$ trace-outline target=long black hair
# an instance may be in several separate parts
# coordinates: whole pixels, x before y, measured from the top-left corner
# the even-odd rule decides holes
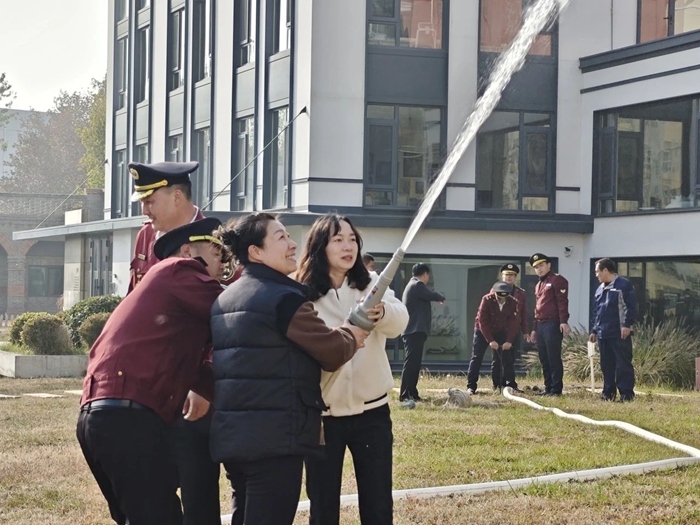
[[[249,246],[256,246],[262,248],[267,234],[267,229],[269,222],[277,220],[277,216],[267,213],[262,212],[260,213],[254,213],[229,221],[224,228],[222,238],[225,245],[229,247],[237,264],[244,266],[250,262],[248,252]]]
[[[329,264],[326,253],[326,248],[332,237],[338,234],[341,228],[341,221],[345,221],[352,228],[358,247],[358,253],[354,264],[346,274],[350,287],[360,290],[365,290],[371,281],[369,273],[363,264],[361,255],[362,241],[360,234],[352,223],[347,217],[336,214],[327,214],[315,221],[308,235],[299,264],[299,268],[296,275],[296,279],[309,287],[308,299],[314,301],[325,295],[332,287]]]

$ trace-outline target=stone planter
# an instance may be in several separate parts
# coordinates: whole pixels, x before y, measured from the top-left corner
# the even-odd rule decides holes
[[[61,377],[84,377],[88,361],[88,355],[69,355],[65,356],[43,355],[23,355],[0,351],[0,376],[16,378]]]

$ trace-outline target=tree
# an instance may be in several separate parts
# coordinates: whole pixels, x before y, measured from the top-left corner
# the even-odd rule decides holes
[[[104,188],[104,180],[105,139],[106,121],[106,81],[93,80],[92,87],[92,99],[88,125],[77,130],[85,151],[79,166],[86,172],[89,179],[87,184],[87,188]]]
[[[100,98],[104,99],[104,93],[100,96],[100,90],[104,91],[103,82],[93,81],[92,88],[85,92],[75,92],[71,94],[62,90],[54,100],[54,107],[47,113],[31,111],[19,136],[17,144],[8,164],[12,170],[12,175],[2,181],[4,191],[11,191],[23,193],[68,194],[84,184],[90,173],[90,181],[97,187],[103,187],[103,175],[96,172],[94,164],[90,159],[99,148],[100,132],[102,143],[100,157],[104,158],[104,148],[105,118],[100,122],[98,117]]]
[[[11,114],[7,110],[11,108],[13,102],[16,96],[12,89],[12,87],[6,79],[6,73],[0,73],[0,129],[5,127],[11,118]],[[6,151],[7,144],[1,136],[0,138],[0,150]]]

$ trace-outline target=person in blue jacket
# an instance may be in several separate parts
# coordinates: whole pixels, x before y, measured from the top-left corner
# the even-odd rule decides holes
[[[614,401],[619,390],[621,402],[634,400],[635,377],[632,362],[633,351],[632,346],[632,327],[637,317],[637,301],[635,291],[630,281],[617,275],[615,262],[608,258],[602,258],[595,263],[595,274],[601,284],[595,292],[593,318],[589,341],[598,343],[604,383],[601,400]]]

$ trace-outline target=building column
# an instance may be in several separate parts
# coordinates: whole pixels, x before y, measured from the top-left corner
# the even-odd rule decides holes
[[[27,292],[27,276],[26,255],[8,255],[7,260],[8,261],[7,268],[8,281],[7,294],[7,314],[18,314],[25,313]]]

